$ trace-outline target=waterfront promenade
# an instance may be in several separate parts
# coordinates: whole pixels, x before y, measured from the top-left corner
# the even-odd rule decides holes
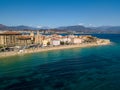
[[[108,45],[111,43],[109,42],[105,42],[103,43],[98,43],[100,44],[94,43],[88,43],[84,44],[70,45],[64,45],[52,47],[48,47],[40,48],[41,47],[37,48],[34,48],[26,49],[19,51],[3,52],[0,53],[0,58],[12,56],[19,55],[24,54],[22,55],[33,53],[41,52],[55,50],[67,49],[74,48],[78,48],[91,47],[95,46]]]

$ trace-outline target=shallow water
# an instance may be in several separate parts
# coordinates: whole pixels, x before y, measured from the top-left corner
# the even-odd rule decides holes
[[[105,46],[92,47],[88,48],[81,48],[83,49],[78,48],[66,50],[60,50],[44,52],[26,55],[20,56],[16,56],[0,59],[0,90],[119,90],[120,88],[120,53],[119,55],[120,49],[120,35],[109,35],[103,34],[105,35],[93,35],[101,38],[105,38],[109,39],[113,42],[115,42],[111,45]]]

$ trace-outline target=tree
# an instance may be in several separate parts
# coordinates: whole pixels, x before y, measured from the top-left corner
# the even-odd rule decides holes
[[[50,42],[48,42],[47,44],[49,47],[50,43]]]
[[[69,42],[67,41],[64,43],[67,45],[69,45]]]
[[[62,41],[61,40],[60,45],[64,45],[64,42]]]
[[[0,45],[0,48],[2,48],[4,47]]]

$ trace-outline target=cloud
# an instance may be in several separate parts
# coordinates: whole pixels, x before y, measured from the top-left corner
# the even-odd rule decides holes
[[[95,26],[92,24],[88,24],[88,26]]]
[[[77,25],[84,25],[84,23],[80,23]]]
[[[39,25],[35,27],[39,28],[43,28],[42,27],[41,25]]]

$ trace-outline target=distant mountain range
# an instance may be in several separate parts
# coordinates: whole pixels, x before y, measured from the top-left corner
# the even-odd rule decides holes
[[[0,30],[28,30],[26,29],[31,30],[35,30],[39,28],[37,28],[31,27],[22,25],[18,26],[8,26],[1,24],[0,25]]]
[[[67,32],[72,31],[73,33],[73,31],[77,33],[84,33],[82,34],[87,33],[111,33],[118,34],[119,33],[120,35],[120,26],[107,26],[93,27],[86,27],[81,25],[67,26],[60,27],[56,28],[52,29],[54,28],[43,27],[37,28],[39,27],[31,27],[22,25],[18,26],[8,26],[1,24],[0,25],[0,30],[44,30],[42,29],[46,30],[50,29],[49,30],[51,29],[54,30],[58,31],[56,30],[69,31]]]
[[[82,33],[90,33],[95,32],[95,30],[84,26],[78,25],[74,25],[76,26],[69,26],[63,27],[59,27],[56,29],[65,30],[74,31]]]
[[[95,28],[93,29],[102,33],[113,33],[118,34],[119,33],[120,35],[120,26],[102,26],[98,27],[94,27]],[[91,28],[92,30],[93,28],[93,27]]]
[[[64,30],[75,31],[81,33],[111,33],[118,34],[119,33],[120,35],[120,26],[107,26],[93,27],[87,27],[79,25],[75,25],[73,26],[59,27],[58,29]]]

